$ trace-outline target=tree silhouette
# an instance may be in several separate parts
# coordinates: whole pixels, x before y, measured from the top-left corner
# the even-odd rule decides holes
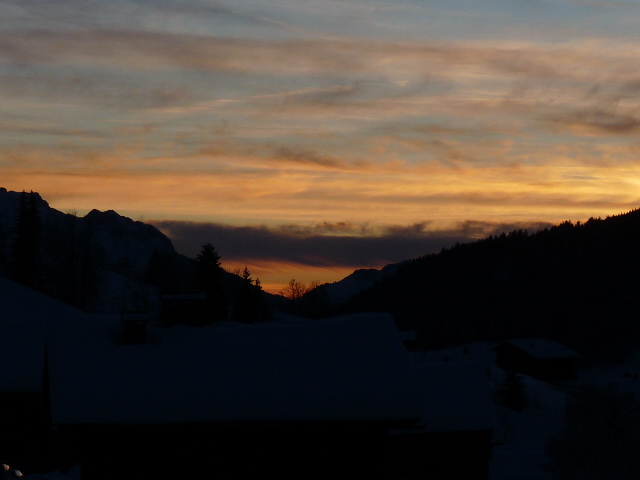
[[[201,288],[206,292],[207,299],[206,312],[205,314],[207,323],[223,320],[227,320],[228,314],[228,302],[222,284],[222,274],[223,270],[221,266],[220,257],[211,243],[206,243],[202,245],[201,251],[195,258],[197,262],[196,281],[196,285]]]
[[[36,203],[36,195],[31,191],[28,196],[23,190],[16,210],[13,240],[11,248],[10,271],[12,278],[19,283],[34,288],[39,286],[38,272],[41,254],[41,222]]]
[[[309,291],[307,287],[304,283],[296,281],[295,279],[291,279],[288,283],[279,293],[281,295],[294,301],[300,299],[303,295]]]
[[[240,276],[241,280],[240,285],[236,293],[233,312],[233,317],[235,321],[246,323],[252,323],[269,320],[273,317],[267,306],[259,278],[253,280],[247,267],[245,268]]]
[[[209,278],[213,275],[217,275],[217,273],[221,267],[220,257],[211,243],[206,243],[202,245],[201,252],[197,254],[196,259],[199,263],[199,272],[204,276],[202,277],[206,282],[206,278]]]

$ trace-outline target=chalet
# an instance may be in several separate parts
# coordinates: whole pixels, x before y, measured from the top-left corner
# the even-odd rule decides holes
[[[195,290],[193,291],[172,291],[164,292],[160,295],[161,307],[160,321],[164,325],[168,326],[182,324],[196,326],[201,326],[208,323],[206,318],[207,296],[204,291]]]
[[[483,366],[474,362],[426,362],[417,366],[423,398],[423,410],[421,420],[408,428],[392,431],[390,446],[396,474],[394,478],[448,480],[461,479],[488,480],[494,427],[497,423],[492,403],[489,383]]]
[[[578,367],[579,355],[567,347],[555,341],[548,339],[511,339],[501,343],[493,349],[496,353],[496,363],[498,367],[524,374],[546,381],[554,381],[574,378]]]
[[[204,471],[226,478],[332,476],[337,472],[348,477],[389,478],[389,431],[410,426],[422,417],[422,400],[415,368],[402,345],[392,318],[386,314],[361,314],[299,324],[224,324],[196,329],[182,325],[166,328],[148,327],[152,341],[141,345],[122,345],[112,340],[119,325],[106,317],[82,322],[75,320],[61,323],[49,339],[51,417],[55,430],[55,441],[63,463],[82,462],[83,478],[138,478],[150,476],[195,475]]]

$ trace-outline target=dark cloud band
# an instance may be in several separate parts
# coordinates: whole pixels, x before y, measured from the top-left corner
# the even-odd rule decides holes
[[[323,223],[313,227],[294,226],[290,225],[272,228],[251,226],[233,226],[210,223],[198,223],[179,221],[151,221],[151,223],[164,232],[171,238],[177,251],[191,257],[195,256],[204,242],[212,242],[224,260],[240,262],[257,262],[261,261],[294,263],[315,267],[345,267],[354,268],[377,267],[439,251],[444,247],[516,229],[537,230],[550,225],[545,223],[512,224],[475,221],[466,221],[446,230],[428,230],[429,222],[405,226],[394,226],[378,228],[341,223]]]

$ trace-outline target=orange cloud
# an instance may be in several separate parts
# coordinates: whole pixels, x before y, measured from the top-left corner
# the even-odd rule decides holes
[[[341,169],[311,161],[295,162],[279,165],[270,157],[245,157],[234,155],[210,158],[199,155],[181,158],[176,169],[169,168],[175,159],[165,158],[139,159],[135,153],[123,151],[124,157],[112,157],[106,154],[86,155],[83,162],[67,158],[47,158],[45,152],[27,150],[2,157],[4,187],[16,190],[33,190],[52,200],[52,204],[63,209],[73,207],[83,211],[93,208],[114,209],[130,215],[172,219],[214,220],[232,224],[266,223],[272,225],[284,223],[315,225],[321,222],[349,222],[379,224],[412,223],[428,217],[442,223],[472,218],[488,220],[501,218],[557,221],[607,215],[612,211],[622,211],[636,207],[640,199],[637,193],[640,170],[633,161],[637,148],[594,149],[588,145],[591,157],[576,159],[572,150],[556,152],[537,164],[527,164],[526,157],[514,161],[494,164],[474,163],[474,154],[460,147],[460,159],[452,163],[409,164],[405,162],[370,164],[364,169]],[[512,147],[498,144],[498,150]],[[622,162],[617,157],[626,157],[628,161]]]

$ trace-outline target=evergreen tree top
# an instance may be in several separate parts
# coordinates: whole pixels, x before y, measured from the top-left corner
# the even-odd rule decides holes
[[[216,267],[221,268],[220,257],[216,251],[212,243],[206,243],[202,245],[201,252],[197,255],[195,259],[205,268],[210,267]]]

